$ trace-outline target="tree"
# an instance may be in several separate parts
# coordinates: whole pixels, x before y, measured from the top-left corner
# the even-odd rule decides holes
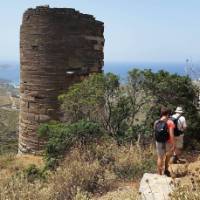
[[[150,108],[147,113],[146,123],[147,127],[152,127],[154,122],[159,116],[159,111],[162,106],[166,106],[173,111],[178,106],[182,106],[185,111],[185,115],[188,122],[189,129],[188,129],[187,133],[191,135],[196,135],[193,137],[200,138],[200,137],[197,133],[200,129],[200,120],[198,111],[196,105],[196,101],[198,92],[198,88],[195,86],[190,78],[186,76],[182,76],[175,74],[171,74],[167,72],[162,70],[156,73],[155,73],[150,70],[144,70],[139,72],[142,78],[140,84],[142,89],[151,101],[149,101]]]
[[[111,135],[118,135],[126,125],[127,118],[130,116],[130,110],[129,108],[130,104],[129,99],[122,89],[120,88],[119,77],[113,74],[109,73],[107,74],[95,74],[90,76],[86,79],[81,82],[70,87],[66,93],[60,96],[60,100],[62,101],[62,108],[65,114],[65,121],[69,121],[74,122],[81,119],[85,119],[96,122],[100,123],[105,130]]]
[[[119,82],[119,77],[111,73],[105,74],[97,74],[89,76],[89,77],[81,82],[70,87],[66,93],[60,96],[60,100],[62,101],[62,108],[65,115],[65,121],[74,122],[83,119],[99,123],[110,135],[125,138],[133,138],[137,139],[137,135],[142,133],[147,134],[152,132],[153,123],[159,116],[161,106],[167,106],[173,110],[178,106],[183,106],[186,112],[186,117],[188,120],[190,129],[189,132],[193,133],[199,128],[199,115],[194,102],[195,102],[197,95],[197,88],[193,85],[192,80],[188,77],[171,74],[162,70],[156,73],[155,73],[150,70],[144,70],[134,69],[128,73],[127,83],[123,84]],[[138,130],[137,134],[134,132]]]
[[[145,80],[145,76],[144,71],[138,69],[134,69],[131,71],[129,71],[126,85],[127,95],[130,101],[131,116],[129,120],[129,125],[132,126],[133,126],[138,119],[137,115],[139,114],[137,113],[146,113],[149,108],[149,105],[151,105],[152,97],[151,99],[150,90],[149,91],[147,87],[144,87]],[[141,120],[140,118],[140,122],[141,122],[145,119]]]

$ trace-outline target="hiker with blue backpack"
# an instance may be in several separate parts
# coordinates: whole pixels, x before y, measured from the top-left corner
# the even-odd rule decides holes
[[[184,133],[187,128],[187,125],[185,117],[183,115],[184,111],[183,111],[182,107],[177,107],[175,111],[175,113],[171,118],[175,125],[174,133],[175,143],[175,147],[176,147],[174,152],[173,159],[173,163],[178,163],[180,162],[179,157],[180,159],[181,152],[183,148],[184,137]]]
[[[157,166],[158,174],[162,175],[164,170],[164,173],[166,176],[170,176],[170,173],[168,169],[169,167],[169,162],[172,155],[175,150],[174,130],[175,126],[173,121],[170,118],[171,111],[170,110],[166,108],[162,108],[161,111],[161,115],[159,120],[155,121],[154,125],[155,135],[156,144],[157,158]],[[164,169],[163,168],[164,165]]]

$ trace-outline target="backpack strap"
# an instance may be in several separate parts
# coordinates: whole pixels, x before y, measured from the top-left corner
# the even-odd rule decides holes
[[[177,127],[178,129],[178,125],[179,121],[181,125],[182,126],[181,120],[180,122],[179,120],[181,116],[182,118],[182,115],[179,115],[177,118]],[[179,130],[179,131],[183,132],[180,130]]]
[[[179,115],[177,118],[177,122],[179,120],[182,115]]]

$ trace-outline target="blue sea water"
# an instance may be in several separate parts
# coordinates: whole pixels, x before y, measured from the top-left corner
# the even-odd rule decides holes
[[[107,72],[111,72],[116,74],[120,76],[121,78],[125,78],[127,75],[128,71],[129,71],[135,68],[144,69],[150,69],[154,72],[158,72],[159,70],[163,70],[168,71],[168,72],[173,74],[174,73],[178,74],[182,76],[185,75],[185,63],[157,63],[159,62],[151,63],[138,62],[136,63],[128,63],[122,62],[124,63],[106,62],[104,68],[104,70],[107,74]]]
[[[18,85],[19,83],[19,65],[15,64],[10,64],[12,65],[8,65],[8,67],[0,67],[0,79],[4,79],[9,81],[14,84]]]
[[[156,72],[162,69],[171,73],[176,73],[180,75],[185,75],[185,70],[184,72],[185,64],[186,63],[151,63],[147,63],[139,62],[135,63],[127,62],[105,62],[105,63],[103,68],[105,73],[110,72],[114,73],[118,75],[123,79],[126,78],[128,71],[129,71],[134,68],[145,69],[152,69],[152,71]],[[13,64],[8,67],[5,67],[1,68],[0,66],[0,79],[3,79],[11,81],[11,83],[15,84],[19,84],[19,64]]]

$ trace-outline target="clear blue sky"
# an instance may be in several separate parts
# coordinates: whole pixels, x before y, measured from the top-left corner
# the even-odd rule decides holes
[[[105,37],[106,41],[105,46],[105,61],[128,62],[185,62],[186,58],[191,56],[193,60],[200,61],[200,0],[2,0],[0,6],[0,62],[5,61],[19,61],[19,29],[21,22],[23,12],[30,7],[34,7],[37,5],[43,5],[48,4],[52,7],[72,7],[84,13],[92,14],[99,20],[103,21],[105,24]]]

